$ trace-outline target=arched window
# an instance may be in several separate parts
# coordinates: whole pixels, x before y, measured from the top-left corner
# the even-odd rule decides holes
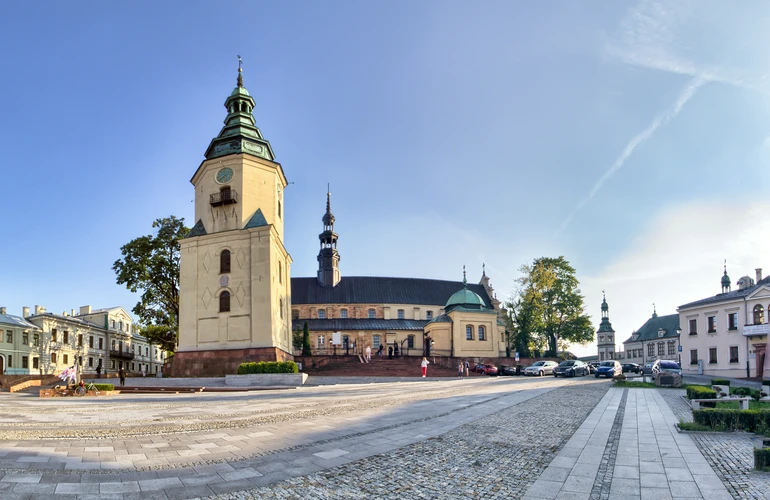
[[[471,325],[467,325],[466,328],[466,340],[473,340],[473,326]]]
[[[375,319],[375,309],[369,309],[368,312],[368,318],[371,319]]]
[[[479,326],[478,329],[478,339],[481,341],[486,340],[485,334],[485,330],[484,326]]]
[[[228,250],[223,250],[220,255],[220,274],[231,273],[231,252]]]
[[[318,336],[317,341],[317,348],[319,349],[323,349],[325,344],[325,337],[323,336]]]
[[[230,312],[230,292],[226,291],[222,291],[219,298],[219,312]]]
[[[413,335],[409,335],[407,338],[407,347],[411,349],[415,348],[414,347],[414,342],[415,336]]]
[[[282,217],[281,212],[281,202],[279,199],[278,204],[278,215],[280,219]]]
[[[758,304],[754,306],[753,311],[753,316],[754,320],[753,322],[755,325],[764,323],[764,309],[762,305]]]

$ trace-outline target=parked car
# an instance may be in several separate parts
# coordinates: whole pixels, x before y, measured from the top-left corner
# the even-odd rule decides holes
[[[622,365],[622,369],[623,373],[631,372],[634,373],[640,373],[642,368],[641,365],[634,363],[627,363]]]
[[[492,365],[485,365],[485,370],[483,373],[490,376],[497,376],[498,374],[498,369],[496,366]]]
[[[478,364],[473,367],[472,367],[470,371],[476,373],[485,373],[486,367],[486,365],[482,364]]]
[[[569,376],[573,377],[579,375],[584,376],[589,374],[589,369],[584,362],[577,360],[567,360],[559,364],[553,371],[553,377],[564,376]]]
[[[602,376],[609,378],[622,374],[622,367],[618,361],[614,360],[608,360],[606,361],[602,361],[597,369],[594,377],[598,378]]]
[[[517,375],[516,368],[515,366],[500,366],[498,372],[499,375],[506,376],[513,376]]]
[[[528,376],[539,376],[550,375],[553,373],[553,369],[558,366],[556,362],[552,361],[537,361],[532,365],[528,367],[524,370],[524,374]]]
[[[668,360],[656,360],[652,365],[651,372],[653,381],[658,373],[673,373],[681,375],[682,371],[678,363]]]
[[[652,367],[654,363],[655,362],[651,362],[646,364],[642,367],[642,374],[645,375],[651,375],[652,373]]]

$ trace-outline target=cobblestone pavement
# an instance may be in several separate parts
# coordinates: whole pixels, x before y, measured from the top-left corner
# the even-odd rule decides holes
[[[528,486],[534,482],[608,390],[609,384],[596,382],[560,388],[528,401],[461,426],[443,435],[384,454],[370,457],[314,474],[247,491],[208,497],[217,499],[286,498],[455,498],[460,497],[492,499],[497,498],[521,498]]]
[[[744,433],[704,433],[692,432],[691,436],[696,445],[731,494],[736,499],[770,499],[770,473],[765,473],[753,471],[753,435]],[[661,392],[674,413],[681,421],[693,422],[691,406],[681,397],[685,395],[685,390],[667,390]]]

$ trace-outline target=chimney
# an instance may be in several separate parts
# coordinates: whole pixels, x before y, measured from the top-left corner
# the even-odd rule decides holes
[[[46,310],[45,307],[37,305],[35,305],[35,315],[44,314]]]
[[[757,268],[755,269],[756,275],[756,282],[759,283],[762,279],[762,268]]]
[[[24,318],[26,318],[30,316],[30,308],[26,306],[24,306],[22,310],[22,314]]]
[[[72,317],[76,316],[76,311],[73,307],[73,309],[71,309],[71,315]]]
[[[6,313],[6,307],[2,306],[4,307],[0,307],[0,314],[1,314],[5,315]]]
[[[67,317],[68,315],[67,311],[63,311],[62,314],[62,316]]]
[[[80,309],[80,315],[86,315],[91,314],[91,306],[89,305],[85,306],[81,306]]]

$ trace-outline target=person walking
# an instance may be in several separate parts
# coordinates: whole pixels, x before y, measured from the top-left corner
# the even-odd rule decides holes
[[[383,344],[380,344],[378,350],[378,356],[381,357],[383,356]]]
[[[460,361],[458,365],[458,377],[462,377],[463,375],[464,369],[464,365],[462,361]]]
[[[464,364],[465,376],[467,377],[469,376],[470,364],[467,360],[466,360]]]
[[[421,364],[422,377],[425,378],[427,374],[427,368],[429,364],[429,362],[426,357],[423,357]]]
[[[371,349],[369,345],[367,345],[365,349],[366,359],[369,363],[371,360]]]
[[[122,366],[119,370],[120,387],[121,386],[125,386],[126,373]]]

